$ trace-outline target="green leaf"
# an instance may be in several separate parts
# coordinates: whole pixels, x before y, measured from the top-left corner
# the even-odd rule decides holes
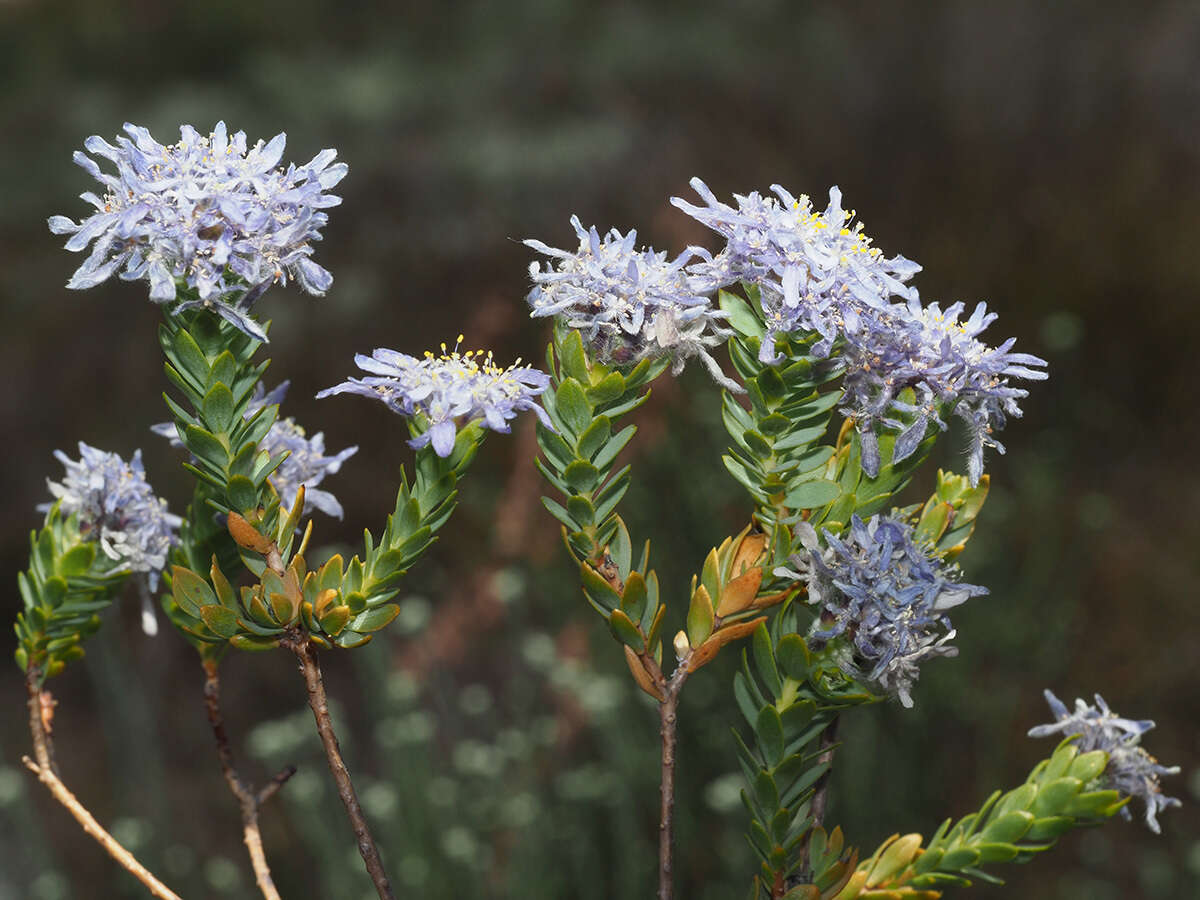
[[[779,697],[782,692],[782,684],[776,666],[771,644],[771,639],[765,624],[760,624],[753,634],[752,649],[755,662],[759,675],[772,697]]]
[[[944,870],[956,871],[966,867],[975,865],[979,860],[979,851],[969,847],[961,847],[946,852],[942,859],[940,868]]]
[[[230,645],[240,650],[253,651],[265,651],[277,648],[280,639],[255,635],[235,634],[229,640]]]
[[[776,451],[792,450],[805,447],[823,436],[828,429],[828,424],[824,421],[816,425],[803,428],[794,428],[775,442]]]
[[[581,384],[573,378],[568,378],[560,385],[555,394],[555,403],[559,417],[574,437],[584,432],[592,420],[592,410]]]
[[[822,507],[836,500],[841,494],[841,486],[834,482],[823,480],[814,480],[802,483],[788,492],[785,498],[785,505],[791,509],[813,509]]]
[[[188,330],[180,329],[173,337],[170,356],[172,362],[177,364],[181,371],[193,379],[198,386],[207,384],[210,373],[210,367],[204,354]]]
[[[727,320],[730,326],[741,335],[761,339],[766,333],[765,326],[746,301],[731,292],[721,290],[718,296],[719,307],[727,314]]]
[[[772,367],[766,367],[757,378],[756,381],[762,396],[768,408],[772,408],[785,398],[787,389],[778,372]]]
[[[1039,841],[1054,840],[1076,827],[1076,820],[1069,816],[1049,816],[1036,819],[1030,829],[1026,833],[1024,838],[1028,841]]]
[[[598,415],[581,435],[578,441],[578,454],[590,461],[605,444],[610,436],[611,422],[606,415]]]
[[[856,497],[853,493],[848,494],[844,493],[832,506],[819,523],[824,525],[832,531],[837,532],[847,523],[856,506]]]
[[[779,807],[779,795],[777,785],[768,771],[760,769],[754,781],[754,789],[755,797],[761,809],[769,814]]]
[[[1068,810],[1069,805],[1079,793],[1083,783],[1077,778],[1066,776],[1052,780],[1042,786],[1034,802],[1032,811],[1038,816],[1052,815]]]
[[[789,678],[802,683],[807,680],[809,669],[809,655],[807,647],[802,637],[797,634],[787,634],[780,640],[776,652],[776,658],[785,675]]]
[[[583,460],[575,460],[564,471],[563,476],[565,480],[576,493],[584,493],[592,491],[599,481],[600,473],[596,466]]]
[[[587,384],[590,380],[590,373],[586,355],[581,335],[577,330],[573,330],[559,343],[559,353],[558,357],[564,373],[582,384]]]
[[[758,713],[754,727],[756,736],[763,751],[768,765],[773,768],[782,762],[784,751],[784,734],[782,720],[777,710],[772,706],[764,706]]]
[[[68,582],[60,576],[52,576],[47,578],[41,587],[41,597],[48,608],[54,610],[62,606],[69,593]]]
[[[236,609],[236,596],[231,585],[220,568],[214,554],[210,568],[210,575],[218,602],[223,606],[232,609]]]
[[[646,581],[640,572],[631,572],[625,580],[625,584],[621,602],[621,608],[634,623],[640,621],[646,609],[648,595]]]
[[[347,630],[342,632],[333,639],[334,644],[345,649],[353,649],[369,642],[372,638],[372,634],[362,634],[355,631]]]
[[[256,508],[259,504],[259,497],[257,488],[251,479],[242,475],[232,475],[228,481],[226,489],[231,508],[243,514]]]
[[[183,611],[194,618],[202,618],[201,608],[220,605],[217,596],[202,577],[189,569],[177,565],[172,567],[172,595],[175,602]]]
[[[748,430],[742,436],[743,441],[752,453],[763,459],[767,459],[771,457],[775,451],[772,443],[765,438],[762,434],[755,430]]]
[[[331,636],[336,636],[347,626],[352,614],[350,608],[344,605],[339,605],[333,607],[319,618],[319,623],[323,631]]]
[[[587,562],[581,562],[580,567],[580,576],[584,589],[599,603],[606,609],[611,610],[619,608],[621,600],[620,596],[612,585],[605,579]]]
[[[632,438],[636,432],[636,426],[628,425],[613,436],[596,455],[592,461],[600,471],[606,471],[612,464],[616,457]]]
[[[391,622],[399,613],[401,608],[397,605],[391,603],[369,609],[355,617],[350,624],[351,630],[365,635],[379,630]]]
[[[202,428],[189,425],[184,429],[184,440],[188,448],[199,459],[207,463],[218,471],[223,471],[229,456],[227,447],[212,433]]]
[[[236,612],[216,604],[200,607],[199,616],[213,633],[224,638],[230,638],[239,633],[239,627]]]
[[[701,584],[693,593],[690,602],[686,623],[687,634],[689,643],[693,648],[698,647],[706,641],[713,632],[714,619],[715,615],[713,603],[706,588]]]
[[[996,818],[981,831],[981,837],[984,841],[1008,844],[1020,839],[1029,830],[1035,819],[1033,814],[1023,810],[1013,810]]]
[[[1018,855],[1019,848],[1009,843],[984,842],[977,845],[979,852],[979,863],[982,864],[1013,861]]]
[[[1096,750],[1085,753],[1081,753],[1069,766],[1068,772],[1071,776],[1079,779],[1086,784],[1099,776],[1105,769],[1109,760],[1108,754],[1101,750]]]
[[[609,625],[614,636],[621,642],[636,652],[641,652],[645,649],[643,639],[637,628],[626,614],[621,609],[614,609],[609,618]]]
[[[217,382],[207,393],[202,400],[201,412],[206,426],[214,432],[219,433],[227,432],[235,419],[235,406],[232,394],[228,386]]]
[[[596,407],[602,406],[618,399],[625,391],[627,386],[625,378],[619,372],[612,372],[596,384],[587,389],[586,393],[591,403]]]
[[[567,498],[566,508],[574,524],[569,526],[573,529],[586,527],[595,523],[596,517],[596,509],[590,500],[583,496],[573,495]]]
[[[223,383],[232,389],[237,372],[238,366],[237,360],[227,348],[221,351],[212,363],[209,378],[210,383]]]
[[[940,503],[931,498],[925,507],[914,531],[915,537],[924,543],[936,543],[946,529],[953,511],[950,505],[946,503]]]
[[[62,576],[69,577],[82,575],[88,571],[95,559],[97,545],[93,542],[89,541],[77,544],[67,549],[59,559],[58,570]]]

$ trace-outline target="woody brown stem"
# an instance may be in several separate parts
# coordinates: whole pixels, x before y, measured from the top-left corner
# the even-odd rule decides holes
[[[39,683],[39,672],[31,666],[26,673],[31,734],[36,762],[27,756],[22,756],[22,762],[71,814],[87,834],[94,838],[119,864],[145,885],[152,895],[163,900],[181,900],[181,898],[162,883],[102,827],[61,780],[53,760],[53,742],[49,732],[53,701],[48,691],[41,690]]]
[[[263,846],[258,821],[258,814],[262,803],[277,791],[296,770],[294,766],[287,767],[279,773],[261,790],[257,793],[239,777],[233,764],[233,758],[220,707],[220,683],[217,662],[205,659],[202,664],[205,672],[204,694],[206,710],[214,736],[222,774],[239,805],[243,828],[243,839],[251,860],[257,886],[267,900],[281,900],[273,882]]]
[[[642,659],[662,697],[659,709],[660,716],[661,760],[659,850],[659,873],[658,900],[673,900],[673,813],[675,794],[674,776],[676,762],[678,697],[689,673],[686,659],[681,661],[669,679],[665,677],[653,657],[646,654]]]
[[[395,900],[377,847],[372,837],[341,754],[338,740],[333,728],[316,653],[305,633],[289,633],[279,644],[293,651],[298,658],[300,670],[305,680],[309,701],[324,748],[329,766],[352,827],[360,854],[381,900]]]

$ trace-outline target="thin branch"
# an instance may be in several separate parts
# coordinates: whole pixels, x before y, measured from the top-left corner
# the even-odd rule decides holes
[[[828,801],[828,786],[832,770],[830,767],[818,780],[815,786],[811,807],[812,828],[816,828],[823,824]],[[825,764],[831,762],[833,757],[839,719],[836,715],[822,732],[820,738],[820,755],[817,760],[818,764]]]
[[[258,815],[261,804],[276,792],[296,770],[293,765],[285,768],[257,793],[239,777],[233,764],[233,758],[220,707],[220,683],[217,662],[204,659],[205,682],[204,693],[206,709],[217,747],[217,753],[222,773],[239,806],[243,828],[244,841],[251,860],[257,886],[266,900],[281,900],[273,882],[263,846],[258,821]]]
[[[53,761],[53,742],[51,736],[52,715],[54,702],[49,692],[40,688],[37,670],[31,667],[26,672],[30,726],[36,762],[27,756],[22,756],[22,762],[71,814],[87,834],[94,838],[119,864],[145,885],[152,895],[163,900],[181,900],[181,898],[162,883],[110,834],[103,828],[61,780]]]
[[[670,678],[666,678],[652,656],[644,654],[642,659],[652,679],[664,698],[660,703],[660,733],[662,745],[661,760],[659,849],[659,875],[658,900],[673,900],[673,842],[674,830],[673,813],[675,794],[674,778],[676,759],[677,713],[679,695],[689,673],[686,658],[680,661]]]
[[[34,747],[35,757],[40,768],[46,769],[58,776],[58,771],[55,756],[52,735],[54,708],[56,703],[49,691],[42,690],[38,682],[39,672],[31,666],[26,672],[27,702],[31,735]]]
[[[394,900],[394,896],[377,847],[372,837],[352,784],[350,775],[341,755],[338,740],[333,728],[315,648],[311,645],[306,634],[300,632],[288,634],[279,645],[293,651],[298,658],[300,670],[305,680],[309,701],[325,751],[330,769],[356,838],[358,849],[381,900]]]

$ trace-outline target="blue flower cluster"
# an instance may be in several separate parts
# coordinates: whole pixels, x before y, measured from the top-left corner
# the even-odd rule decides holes
[[[671,199],[672,204],[727,239],[725,248],[710,262],[696,267],[695,274],[705,274],[722,285],[742,281],[758,285],[768,333],[759,352],[763,362],[776,361],[775,336],[799,330],[816,331],[822,336],[815,349],[817,355],[827,355],[841,332],[854,330],[860,309],[884,309],[892,295],[915,300],[917,292],[903,283],[921,270],[919,265],[899,255],[888,259],[863,232],[861,223],[850,224],[854,213],[842,209],[840,189],[830,188],[828,207],[822,212],[815,211],[808,196],[796,197],[779,185],[771,186],[775,196],[735,195],[736,208],[720,202],[702,180],[693,177],[690,184],[706,203],[702,208],[677,197]]]
[[[984,446],[1003,448],[992,435],[1010,418],[1022,414],[1016,402],[1028,393],[1009,384],[1009,378],[1045,380],[1044,361],[1029,354],[1011,352],[1012,339],[993,349],[976,338],[996,318],[981,303],[966,321],[958,321],[964,305],[956,303],[943,312],[936,303],[923,308],[917,290],[906,283],[921,267],[901,256],[885,258],[842,206],[840,191],[834,186],[825,212],[815,212],[808,197],[795,198],[781,186],[772,187],[776,197],[736,196],[737,209],[719,202],[703,182],[694,178],[691,184],[708,205],[701,207],[673,197],[672,203],[727,239],[726,247],[710,262],[689,266],[690,273],[726,283],[739,280],[758,286],[767,330],[759,355],[763,362],[776,362],[776,336],[797,331],[818,333],[813,353],[825,356],[840,346],[846,369],[842,412],[855,420],[861,438],[863,470],[873,477],[881,463],[876,428],[883,427],[898,433],[891,460],[897,463],[913,453],[932,424],[945,429],[945,416],[955,414],[966,423],[970,433],[967,468],[972,484],[977,484],[983,470]],[[904,388],[913,388],[916,402],[904,402],[898,396]]]
[[[177,541],[176,532],[181,524],[180,518],[168,512],[165,500],[158,498],[147,481],[139,449],[127,463],[118,454],[106,452],[79,442],[80,460],[72,460],[60,450],[54,456],[65,466],[66,474],[61,482],[48,481],[48,487],[64,516],[76,515],[81,535],[86,539],[98,542],[103,552],[121,568],[147,575],[150,589],[154,590],[170,549]],[[52,504],[39,505],[39,511],[47,511]]]
[[[1165,767],[1140,746],[1141,736],[1154,727],[1155,723],[1149,720],[1128,720],[1115,714],[1099,694],[1095,695],[1096,707],[1076,698],[1074,711],[1070,711],[1051,691],[1045,690],[1044,695],[1056,719],[1054,723],[1034,727],[1027,733],[1032,737],[1043,737],[1055,734],[1069,736],[1078,735],[1078,747],[1083,752],[1101,750],[1108,754],[1109,760],[1102,777],[1106,784],[1124,796],[1139,798],[1145,806],[1144,821],[1154,833],[1161,833],[1157,815],[1160,810],[1181,805],[1180,799],[1163,796],[1159,776],[1179,774],[1180,766]],[[1120,811],[1127,820],[1132,818],[1126,807]]]
[[[898,432],[891,460],[898,463],[914,452],[932,423],[945,430],[947,413],[959,417],[968,428],[967,473],[973,486],[978,483],[983,471],[983,448],[990,445],[1003,454],[1004,448],[993,436],[1008,418],[1022,415],[1016,401],[1028,395],[1028,390],[1012,386],[1008,379],[1046,380],[1045,361],[1029,354],[1010,352],[1014,338],[993,349],[976,338],[997,317],[981,302],[965,321],[958,321],[965,305],[956,302],[943,312],[937,303],[924,307],[912,299],[905,305],[896,304],[883,314],[863,317],[863,326],[845,342],[844,412],[856,420],[863,448],[863,469],[871,476],[877,472],[880,462],[875,426],[879,424]],[[897,396],[905,388],[912,388],[916,400],[907,403]]]
[[[258,340],[266,341],[265,331],[249,314],[251,305],[273,283],[285,283],[290,275],[306,292],[321,296],[333,282],[330,273],[310,258],[328,216],[321,210],[340,204],[340,197],[325,193],[347,174],[346,164],[333,164],[337,151],[326,148],[304,166],[280,166],[286,139],[284,133],[249,147],[244,131],[229,135],[224,123],[218,123],[210,135],[202,135],[189,125],[182,125],[180,142],[166,146],[157,142],[145,128],[128,124],[114,146],[97,135],[86,139],[85,150],[116,165],[116,175],[105,172],[91,156],[77,150],[73,159],[106,188],[102,197],[88,191],[81,196],[97,210],[79,223],[62,215],[48,219],[51,232],[71,235],[65,248],[81,252],[91,243],[91,252],[66,285],[74,290],[93,287],[116,273],[124,280],[148,279],[150,300],[164,304],[178,299],[181,286],[188,291],[174,311],[206,306]]]
[[[578,329],[600,360],[620,363],[669,355],[674,359],[674,371],[678,374],[689,357],[699,357],[716,381],[732,391],[743,390],[737,383],[724,376],[709,349],[722,343],[732,333],[721,326],[725,314],[713,306],[710,296],[719,286],[708,273],[691,274],[687,263],[698,258],[708,265],[713,265],[709,252],[691,247],[672,261],[665,252],[636,248],[636,230],[623,235],[614,228],[602,237],[595,227],[584,229],[577,216],[570,219],[580,243],[574,252],[554,248],[531,238],[523,243],[552,259],[543,266],[531,262],[530,273],[535,285],[527,297],[533,317],[560,316],[568,327]]]
[[[453,450],[457,433],[456,420],[479,421],[484,427],[507,434],[511,427],[508,423],[521,411],[533,410],[546,427],[552,427],[547,415],[534,399],[549,387],[549,377],[540,370],[517,363],[503,370],[494,363],[491,352],[448,350],[443,343],[440,357],[428,352],[420,359],[389,349],[375,349],[370,357],[358,353],[354,359],[359,368],[371,374],[364,378],[353,378],[316,394],[319,399],[341,393],[354,393],[380,400],[395,412],[406,417],[421,416],[429,422],[429,428],[408,443],[415,449],[431,444],[439,457],[448,457]]]
[[[926,658],[957,655],[957,649],[947,643],[956,635],[945,612],[973,597],[988,593],[985,588],[956,581],[957,572],[916,544],[911,525],[899,519],[877,514],[865,522],[854,515],[848,532],[840,537],[824,531],[825,547],[821,547],[815,528],[803,522],[796,533],[807,553],[791,558],[797,570],[777,569],[775,573],[806,582],[809,602],[820,609],[807,641],[817,650],[841,638],[834,648],[844,672],[897,697],[905,707],[912,707],[911,689],[919,674],[919,663]]]

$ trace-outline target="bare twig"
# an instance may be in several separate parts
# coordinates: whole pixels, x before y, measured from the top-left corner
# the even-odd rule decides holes
[[[217,662],[204,659],[205,682],[204,693],[206,709],[217,747],[217,753],[222,773],[231,791],[238,802],[242,820],[244,841],[251,860],[258,888],[267,900],[281,900],[273,882],[263,846],[258,823],[258,815],[261,804],[276,792],[296,770],[294,766],[286,767],[257,793],[239,777],[233,764],[233,758],[220,707],[220,683]]]
[[[395,900],[377,847],[372,837],[352,784],[350,775],[341,755],[338,740],[334,731],[315,649],[308,640],[307,634],[294,632],[281,639],[280,645],[293,651],[298,658],[300,670],[305,680],[309,701],[325,751],[330,769],[356,838],[358,849],[381,900]]]
[[[152,895],[163,900],[181,900],[181,898],[162,883],[110,834],[97,821],[60,779],[54,762],[53,743],[50,731],[54,702],[49,692],[41,689],[38,683],[39,673],[32,666],[26,673],[31,734],[36,762],[27,756],[22,756],[22,762],[71,814],[87,834],[94,838],[119,864],[145,885]]]
[[[27,703],[29,714],[30,730],[34,746],[35,757],[40,768],[46,769],[58,776],[58,770],[55,759],[52,735],[54,709],[56,702],[49,691],[42,690],[38,682],[40,673],[32,667],[26,670]]]
[[[658,900],[673,900],[673,811],[675,794],[674,777],[676,758],[677,712],[679,695],[689,673],[686,659],[680,661],[670,678],[665,677],[654,658],[648,654],[642,654],[642,661],[664,699],[660,703],[660,733],[662,745],[661,762],[659,847],[659,875]]]

